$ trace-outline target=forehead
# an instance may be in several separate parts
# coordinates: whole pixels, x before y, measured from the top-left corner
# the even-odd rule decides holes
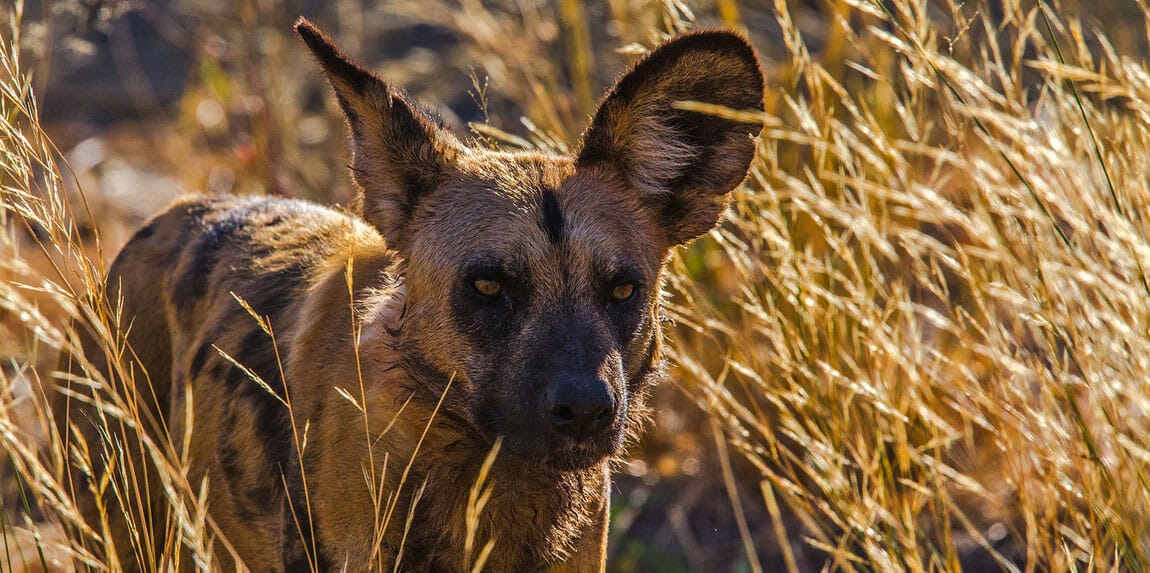
[[[464,165],[460,172],[416,209],[417,237],[413,244],[413,255],[457,267],[478,259],[495,259],[542,271],[539,267],[560,264],[567,267],[586,265],[599,272],[609,272],[619,265],[638,267],[640,271],[656,269],[661,259],[652,239],[653,230],[634,193],[598,174],[575,169],[567,159],[540,155],[490,154]]]

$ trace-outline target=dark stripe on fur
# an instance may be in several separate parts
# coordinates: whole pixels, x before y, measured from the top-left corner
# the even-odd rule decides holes
[[[197,237],[195,243],[188,247],[188,259],[179,272],[174,283],[172,302],[181,313],[187,313],[206,292],[210,276],[215,266],[221,251],[234,241],[245,225],[244,217],[230,216],[209,224]]]
[[[557,198],[553,192],[549,190],[543,192],[541,202],[541,225],[552,244],[558,244],[562,242],[564,237],[564,227],[565,223],[563,214]]]

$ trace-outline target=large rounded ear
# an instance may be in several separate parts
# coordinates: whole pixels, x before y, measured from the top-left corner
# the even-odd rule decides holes
[[[305,18],[300,18],[294,28],[321,65],[336,95],[352,132],[353,177],[360,191],[363,217],[381,231],[391,247],[402,249],[404,245],[404,229],[418,201],[438,186],[444,173],[458,153],[459,145],[456,139],[443,128],[438,118],[408,99],[406,95],[350,59],[320,30]]]
[[[683,35],[660,46],[624,74],[604,98],[584,134],[577,160],[577,167],[608,166],[642,197],[667,233],[668,245],[682,244],[714,228],[726,207],[729,192],[744,179],[755,152],[754,138],[762,126],[677,108],[676,102],[695,101],[740,110],[763,110],[764,82],[755,51],[745,39],[733,32],[705,31]]]

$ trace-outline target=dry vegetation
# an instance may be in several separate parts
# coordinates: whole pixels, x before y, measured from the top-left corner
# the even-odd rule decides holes
[[[1140,570],[1150,567],[1150,119],[1150,70],[1143,55],[1150,10],[1141,0],[1090,3],[1126,9],[1121,29],[1079,22],[1074,3],[827,0],[818,13],[782,0],[770,6],[724,0],[701,6],[620,0],[590,9],[578,1],[481,3],[391,4],[387,18],[426,21],[457,33],[459,60],[478,69],[473,91],[491,119],[472,128],[492,144],[562,150],[572,142],[608,70],[665,36],[698,24],[742,25],[768,54],[771,93],[758,157],[725,225],[676,258],[667,309],[673,321],[673,380],[656,400],[660,412],[648,442],[622,470],[612,542],[613,567],[619,570]],[[100,546],[104,532],[82,528],[65,536],[49,523],[75,524],[76,512],[62,477],[61,447],[45,404],[53,391],[56,353],[76,354],[69,316],[97,324],[108,354],[122,353],[116,310],[96,305],[101,268],[133,219],[92,191],[79,195],[61,155],[41,129],[27,71],[36,64],[19,58],[19,17],[0,35],[0,356],[0,440],[4,450],[1,570],[87,556],[76,540]],[[329,200],[346,198],[340,130],[331,102],[309,108],[300,102],[319,85],[289,40],[283,8],[245,1],[240,20],[266,22],[276,50],[252,48],[226,66],[207,49],[186,94],[150,141],[158,163],[186,186],[246,192],[276,192]],[[170,444],[145,444],[178,511],[159,559],[208,547],[211,530]],[[384,70],[390,78],[442,96],[441,68],[419,67],[418,54]],[[360,53],[354,22],[376,22],[380,15],[341,12],[332,31]],[[111,391],[107,419],[139,423],[132,398]],[[234,136],[242,130],[254,152],[241,155]],[[252,93],[264,96],[258,112],[244,111]],[[95,376],[83,383],[110,388],[118,382]],[[203,119],[205,100],[224,114]],[[118,488],[122,475],[109,475],[106,487]],[[811,40],[810,15],[822,17]]]

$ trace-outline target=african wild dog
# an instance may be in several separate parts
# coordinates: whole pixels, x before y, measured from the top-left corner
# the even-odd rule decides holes
[[[668,252],[714,227],[753,158],[758,127],[685,110],[674,102],[692,100],[741,109],[762,110],[763,80],[755,52],[741,36],[723,31],[694,32],[669,41],[633,66],[604,97],[573,157],[493,151],[464,144],[400,92],[347,58],[314,26],[302,18],[295,28],[326,73],[350,127],[359,204],[355,216],[300,201],[266,198],[200,197],[181,200],[141,229],[119,254],[107,280],[109,300],[122,300],[134,369],[149,374],[154,388],[140,387],[139,400],[154,406],[152,434],[190,464],[188,481],[197,487],[205,477],[217,558],[228,571],[237,557],[256,571],[363,571],[390,568],[399,554],[403,570],[456,571],[465,567],[467,497],[487,455],[499,439],[502,445],[488,478],[493,493],[480,516],[470,559],[492,539],[488,571],[599,571],[604,569],[610,464],[642,421],[645,397],[660,367],[660,287]],[[61,403],[90,447],[101,448],[91,405],[63,396]],[[118,554],[146,570],[154,567],[155,552],[133,553],[124,520],[110,514]],[[150,478],[155,544],[161,543],[166,505],[154,474]],[[72,473],[91,524],[97,523],[84,475]],[[276,344],[240,304],[240,299],[271,322]],[[266,383],[264,388],[227,356]]]

